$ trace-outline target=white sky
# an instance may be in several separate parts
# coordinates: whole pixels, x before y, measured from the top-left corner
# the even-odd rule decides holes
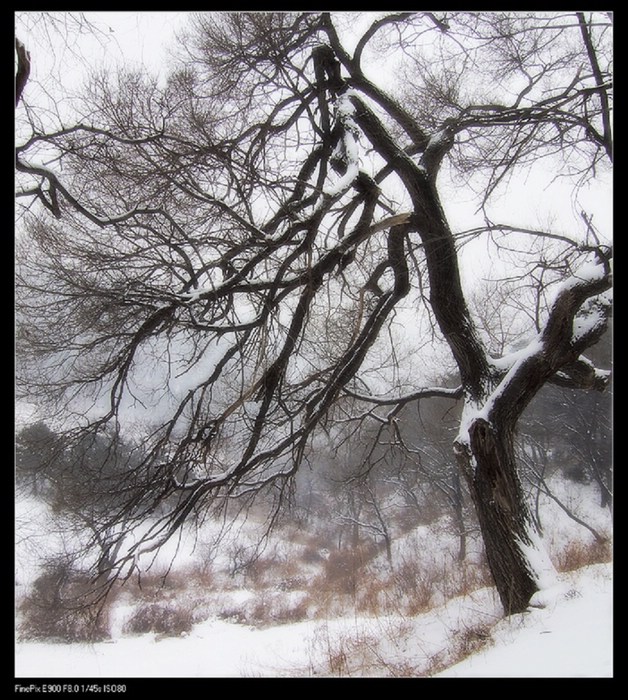
[[[162,11],[121,12],[117,11],[86,11],[83,16],[98,30],[95,36],[93,31],[87,31],[82,35],[74,35],[69,45],[66,33],[50,31],[46,34],[41,22],[33,24],[33,19],[38,13],[16,13],[16,35],[24,42],[31,53],[32,65],[31,83],[26,88],[34,91],[36,83],[40,83],[57,95],[60,81],[65,89],[80,81],[88,67],[125,65],[135,67],[143,66],[154,74],[166,75],[169,67],[168,52],[176,33],[184,27],[190,12]],[[521,216],[530,220],[530,201],[544,202],[548,210],[539,212],[537,221],[526,221],[529,226],[547,224],[555,215],[557,199],[571,203],[570,189],[560,183],[553,183],[549,196],[546,189],[553,175],[547,172],[546,177],[536,174],[512,188],[520,195],[509,199],[506,211],[510,214],[508,223],[521,223]],[[596,184],[593,188],[582,190],[574,211],[568,212],[570,221],[580,223],[580,209],[593,213],[596,225],[609,236],[612,229],[612,201],[610,183]],[[455,213],[460,212],[463,219],[471,218],[472,210],[458,194],[455,210],[449,212],[455,228],[461,225]],[[53,10],[49,15],[62,20],[68,13]],[[52,62],[48,47],[51,39],[55,45],[55,56]],[[367,20],[369,12],[360,12],[360,19]]]
[[[167,68],[167,48],[176,31],[182,28],[190,14],[185,12],[86,12],[86,17],[92,22],[110,33],[112,41],[107,47],[107,58],[117,61],[135,62],[143,65],[152,71],[162,71]]]
[[[27,90],[46,89],[57,107],[59,90],[79,86],[87,68],[124,66],[131,67],[143,66],[152,73],[165,77],[169,69],[169,49],[177,32],[184,28],[190,12],[160,11],[149,12],[87,11],[83,15],[98,32],[88,31],[81,35],[74,34],[70,44],[65,32],[44,32],[43,22],[32,23],[37,13],[16,13],[16,33],[31,52],[32,74]],[[612,189],[609,180],[603,183],[598,179],[590,187],[581,189],[576,200],[568,182],[552,182],[553,173],[542,171],[508,184],[505,198],[494,201],[491,207],[492,221],[544,229],[548,228],[575,238],[583,234],[583,225],[580,214],[582,209],[592,216],[597,229],[610,240],[612,236]],[[443,201],[450,223],[455,230],[463,230],[482,224],[483,218],[476,211],[477,199],[457,187],[445,195]],[[48,13],[61,21],[67,14],[60,11]],[[50,57],[48,47],[51,39],[55,45],[54,57]],[[369,21],[368,12],[360,12],[360,20]],[[441,176],[441,188],[446,184],[444,172]]]
[[[117,65],[144,66],[153,73],[166,74],[168,47],[175,34],[185,23],[189,13],[183,12],[149,12],[89,11],[82,13],[95,31],[86,31],[82,35],[72,31],[68,34],[50,29],[35,21],[37,13],[16,13],[16,35],[31,53],[31,80],[49,85],[49,79],[61,79],[65,88],[81,79],[88,67],[108,66],[112,68]],[[58,11],[47,13],[61,25],[67,13]],[[55,47],[52,56],[49,50],[50,42]]]

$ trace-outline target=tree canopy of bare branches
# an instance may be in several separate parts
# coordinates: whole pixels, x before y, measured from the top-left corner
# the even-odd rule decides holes
[[[18,219],[17,322],[19,390],[72,434],[96,433],[141,436],[142,456],[110,487],[123,497],[101,523],[119,557],[111,566],[115,575],[130,575],[138,556],[156,549],[219,496],[233,499],[271,486],[278,494],[304,464],[315,468],[317,444],[334,439],[339,427],[372,421],[392,431],[400,408],[431,396],[464,401],[463,418],[454,448],[478,513],[490,565],[506,612],[523,610],[541,584],[533,555],[538,543],[519,482],[513,439],[518,418],[544,383],[553,382],[585,389],[603,389],[609,377],[583,354],[604,334],[610,309],[612,247],[586,211],[564,231],[493,219],[492,204],[522,172],[541,162],[578,189],[609,173],[612,156],[611,23],[605,13],[330,13],[207,13],[194,15],[166,84],[136,71],[93,72],[75,118],[46,126],[24,91],[16,115],[24,135],[16,146]],[[490,329],[472,309],[464,274],[465,252],[480,240],[493,251],[498,277],[508,277],[518,303],[496,308],[517,318],[519,347],[489,348]],[[463,230],[453,229],[446,212],[473,189],[482,219]],[[443,366],[456,368],[457,383],[443,386],[421,366],[420,354],[438,346]],[[137,529],[133,545],[120,548],[120,540]]]

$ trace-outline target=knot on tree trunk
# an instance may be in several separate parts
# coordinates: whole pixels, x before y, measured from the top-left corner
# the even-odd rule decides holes
[[[488,421],[478,418],[472,423],[469,432],[473,452],[480,452],[485,454],[494,451],[495,447],[495,441],[492,427]]]
[[[317,83],[321,86],[327,87],[333,95],[339,94],[344,84],[341,74],[340,64],[336,57],[332,48],[325,44],[321,44],[313,49],[312,56]]]

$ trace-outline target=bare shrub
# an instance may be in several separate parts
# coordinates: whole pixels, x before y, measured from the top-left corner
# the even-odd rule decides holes
[[[309,605],[307,599],[303,599],[292,604],[289,604],[279,609],[275,615],[275,622],[282,624],[287,624],[299,622],[309,619]]]
[[[348,653],[347,645],[351,643],[350,639],[346,637],[332,638],[326,625],[318,632],[314,643],[315,647],[321,649],[323,662],[322,667],[312,668],[313,675],[344,677],[351,675],[348,661]]]
[[[253,625],[260,628],[302,621],[310,617],[310,601],[307,594],[297,595],[292,595],[277,591],[267,589],[256,592],[254,597],[241,603],[227,602],[222,602],[219,607],[219,611],[214,613],[221,619],[238,624]]]
[[[190,631],[194,623],[194,617],[192,611],[184,605],[172,603],[156,603],[142,603],[125,626],[123,631],[133,634],[139,634],[154,633],[167,636],[179,636]]]
[[[230,606],[222,606],[216,614],[219,619],[228,622],[239,624],[249,624],[250,622],[249,618],[246,612],[242,607]]]
[[[481,588],[494,586],[486,558],[482,557],[480,561],[476,562],[467,560],[461,563],[452,561],[448,568],[444,568],[441,576],[442,582],[441,590],[445,600],[451,599],[455,597],[468,595]]]
[[[413,559],[404,559],[395,571],[394,582],[405,603],[404,607],[407,614],[414,615],[429,609],[434,594],[442,585],[442,575],[433,567],[429,567]]]
[[[255,605],[246,621],[259,626],[263,626],[292,623],[302,621],[308,618],[308,603],[306,599],[288,600],[282,595],[262,595]]]
[[[363,545],[358,547],[333,550],[324,562],[322,575],[316,583],[326,590],[344,594],[356,595],[361,577],[360,569],[373,558],[377,551],[376,545]]]
[[[43,574],[34,582],[32,592],[22,602],[19,607],[21,618],[18,633],[19,639],[50,640],[70,643],[101,641],[109,637],[107,626],[109,605],[95,605],[93,598],[94,591],[91,578],[87,573],[75,569],[68,560],[60,558],[52,561],[46,566]]]
[[[490,646],[494,643],[491,633],[491,626],[478,624],[453,631],[449,647],[433,655],[429,660],[429,664],[422,671],[423,676],[432,676],[462,661],[472,655]]]
[[[319,564],[324,561],[324,557],[321,552],[319,548],[313,545],[307,545],[303,550],[301,556],[302,561],[306,564]]]
[[[140,601],[163,601],[179,599],[184,593],[187,599],[192,595],[196,595],[202,598],[214,591],[219,585],[213,572],[204,564],[167,571],[153,571],[145,572],[136,578],[125,582],[124,587],[128,594]]]
[[[354,552],[350,550],[336,550],[330,554],[324,565],[324,578],[328,587],[340,593],[349,594],[354,594],[356,589],[357,581],[357,574],[356,570],[359,563],[359,556]]]
[[[360,583],[356,596],[356,610],[361,613],[365,613],[373,616],[377,616],[387,609],[390,598],[392,593],[389,579],[383,580],[373,577],[366,576]]]
[[[288,592],[301,590],[307,587],[307,581],[305,577],[301,575],[294,575],[290,576],[282,576],[276,586],[277,590]]]
[[[280,562],[272,555],[261,557],[255,559],[245,567],[245,574],[248,581],[256,587],[260,588],[264,587],[276,572]]]

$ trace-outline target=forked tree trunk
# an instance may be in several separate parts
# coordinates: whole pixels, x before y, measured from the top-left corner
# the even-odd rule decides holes
[[[512,432],[504,430],[497,431],[486,421],[478,418],[471,425],[469,431],[469,447],[465,450],[457,450],[460,466],[466,478],[479,521],[488,562],[503,608],[507,615],[524,611],[528,606],[531,598],[539,589],[538,573],[529,555],[537,549],[534,539],[535,528],[517,473],[514,454]]]

